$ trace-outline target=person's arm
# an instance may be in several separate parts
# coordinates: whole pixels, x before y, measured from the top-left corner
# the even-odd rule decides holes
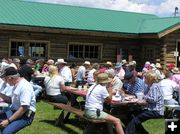
[[[109,83],[107,88],[109,95],[105,100],[106,102],[110,102],[112,99],[112,85],[113,84]]]
[[[65,89],[67,87],[63,84],[60,84],[60,90],[62,93]]]
[[[6,119],[7,120],[3,120],[0,124],[0,128],[4,128],[5,127],[10,123],[15,120],[23,116],[27,110],[27,106],[21,106],[11,117]]]
[[[12,102],[11,97],[4,95],[6,94],[0,93],[0,97],[5,101],[3,102],[10,103]]]

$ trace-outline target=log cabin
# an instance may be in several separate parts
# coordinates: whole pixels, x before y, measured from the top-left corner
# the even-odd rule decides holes
[[[31,58],[37,59],[42,58],[46,59],[51,58],[56,59],[61,58],[65,59],[68,63],[74,62],[81,63],[86,60],[102,63],[107,61],[120,62],[122,59],[135,60],[140,68],[146,61],[154,62],[160,62],[164,67],[170,63],[174,63],[178,66],[180,66],[180,59],[179,55],[180,49],[180,17],[159,17],[155,15],[139,13],[119,11],[83,7],[54,4],[31,2],[20,0],[0,0],[0,58],[8,57]]]

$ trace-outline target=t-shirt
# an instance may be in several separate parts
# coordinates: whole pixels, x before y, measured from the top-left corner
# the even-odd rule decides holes
[[[92,85],[89,89],[87,94],[86,97],[85,109],[95,110],[98,109],[103,110],[103,105],[105,98],[107,98],[109,95],[108,90],[107,92],[106,86],[103,86],[99,84],[98,85],[94,84],[96,85]]]
[[[173,98],[173,93],[177,86],[177,83],[169,79],[165,79],[161,80],[159,84],[163,91],[164,97],[165,100],[169,100]]]
[[[35,112],[36,110],[36,101],[34,92],[32,86],[27,80],[23,79],[18,83],[18,85],[14,87],[12,97],[12,109],[17,110],[18,110],[20,106],[28,106],[28,110],[29,109]]]
[[[46,90],[47,95],[51,95],[52,96],[61,94],[61,93],[60,89],[61,91],[60,86],[62,83],[64,86],[64,81],[62,77],[58,75],[53,77],[52,78],[48,76],[46,76],[44,82]]]

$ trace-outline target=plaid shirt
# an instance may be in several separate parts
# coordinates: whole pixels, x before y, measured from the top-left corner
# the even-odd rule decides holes
[[[138,78],[137,77],[134,84],[128,84],[127,86],[127,90],[128,94],[134,95],[139,92],[144,92],[145,86],[144,81],[142,79]]]
[[[144,109],[148,109],[150,111],[157,111],[160,115],[164,115],[164,101],[163,92],[158,83],[153,83],[151,87],[148,87],[148,90],[149,88],[147,95],[146,93],[145,100],[150,104]]]

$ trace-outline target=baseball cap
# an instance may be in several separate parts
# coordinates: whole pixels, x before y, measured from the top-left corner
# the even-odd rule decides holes
[[[13,67],[9,67],[5,69],[4,72],[0,77],[3,78],[7,76],[10,76],[18,74],[18,71]]]

